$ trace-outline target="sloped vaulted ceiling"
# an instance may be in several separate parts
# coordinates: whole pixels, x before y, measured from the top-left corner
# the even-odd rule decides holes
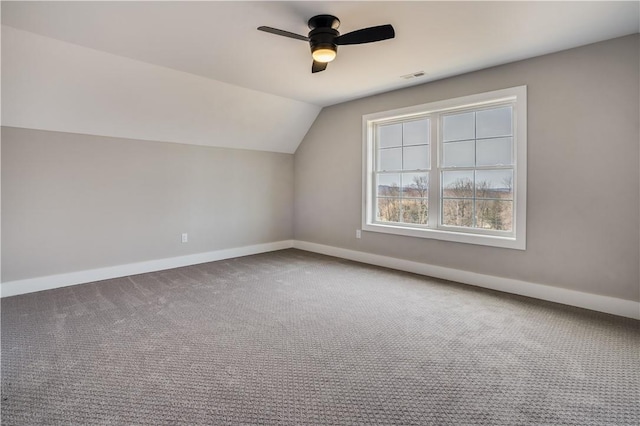
[[[293,153],[322,107],[365,96],[638,32],[638,2],[181,2],[2,2],[2,125],[10,126],[193,144]],[[343,46],[327,71],[311,75],[309,47],[303,42],[255,31],[262,24],[301,34],[307,33],[306,19],[322,12],[340,17],[342,33],[368,26],[390,23],[396,28],[396,39],[361,46]],[[407,81],[400,76],[424,70],[425,76]]]
[[[320,111],[319,106],[230,84],[52,39],[9,27],[2,27],[2,124],[8,126],[168,142],[293,153]]]

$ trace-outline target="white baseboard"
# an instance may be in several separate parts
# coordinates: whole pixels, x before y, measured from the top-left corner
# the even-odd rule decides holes
[[[0,297],[5,297],[138,274],[163,270],[261,253],[294,247],[303,250],[338,257],[355,261],[453,281],[505,292],[631,318],[640,319],[640,303],[633,301],[587,293],[524,281],[481,274],[347,249],[296,240],[285,240],[276,242],[226,249],[203,253],[88,270],[0,283]]]
[[[294,244],[294,248],[384,267],[458,282],[495,290],[592,310],[640,320],[640,302],[587,293],[513,279],[487,275],[411,261],[347,249],[296,240]]]
[[[226,249],[209,252],[163,259],[148,261],[62,274],[27,279],[4,282],[0,283],[0,297],[6,297],[97,281],[144,273],[157,271],[243,256],[284,249],[293,247],[293,240],[286,240],[276,242]]]

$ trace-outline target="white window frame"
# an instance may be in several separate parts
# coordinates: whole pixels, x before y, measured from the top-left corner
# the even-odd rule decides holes
[[[362,230],[392,234],[522,250],[526,250],[526,236],[527,116],[527,86],[520,86],[387,111],[363,115],[363,182],[362,205]],[[506,104],[513,106],[513,152],[514,166],[513,222],[512,231],[494,231],[474,228],[440,225],[440,176],[443,169],[441,159],[442,153],[440,137],[442,114],[504,105]],[[430,149],[431,164],[429,174],[429,217],[427,225],[415,225],[375,221],[375,211],[376,189],[374,185],[376,145],[376,125],[429,117],[431,122]]]

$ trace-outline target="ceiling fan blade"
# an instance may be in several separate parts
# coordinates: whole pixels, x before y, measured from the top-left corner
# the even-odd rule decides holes
[[[327,63],[325,62],[321,62],[313,61],[312,68],[312,73],[315,73],[320,72],[325,70],[327,66]]]
[[[309,41],[308,37],[282,30],[266,26],[261,26],[257,28],[258,30],[286,37],[300,40],[305,41]]]
[[[336,38],[334,41],[337,45],[347,45],[368,43],[390,39],[395,37],[395,31],[391,24],[384,25],[366,28],[347,33]]]

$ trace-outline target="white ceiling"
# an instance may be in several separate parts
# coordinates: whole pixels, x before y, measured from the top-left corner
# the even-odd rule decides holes
[[[2,1],[2,24],[48,37],[255,90],[321,106],[325,106],[381,92],[634,33],[639,31],[640,2],[309,2],[303,1],[281,2],[10,2]],[[258,26],[265,25],[307,35],[306,21],[315,14],[334,14],[343,22],[339,30],[344,33],[364,27],[390,23],[397,30],[395,39],[372,44],[340,47],[338,57],[325,72],[312,74],[309,48],[305,42],[276,36],[255,30]],[[405,80],[399,76],[425,70],[425,77]]]

